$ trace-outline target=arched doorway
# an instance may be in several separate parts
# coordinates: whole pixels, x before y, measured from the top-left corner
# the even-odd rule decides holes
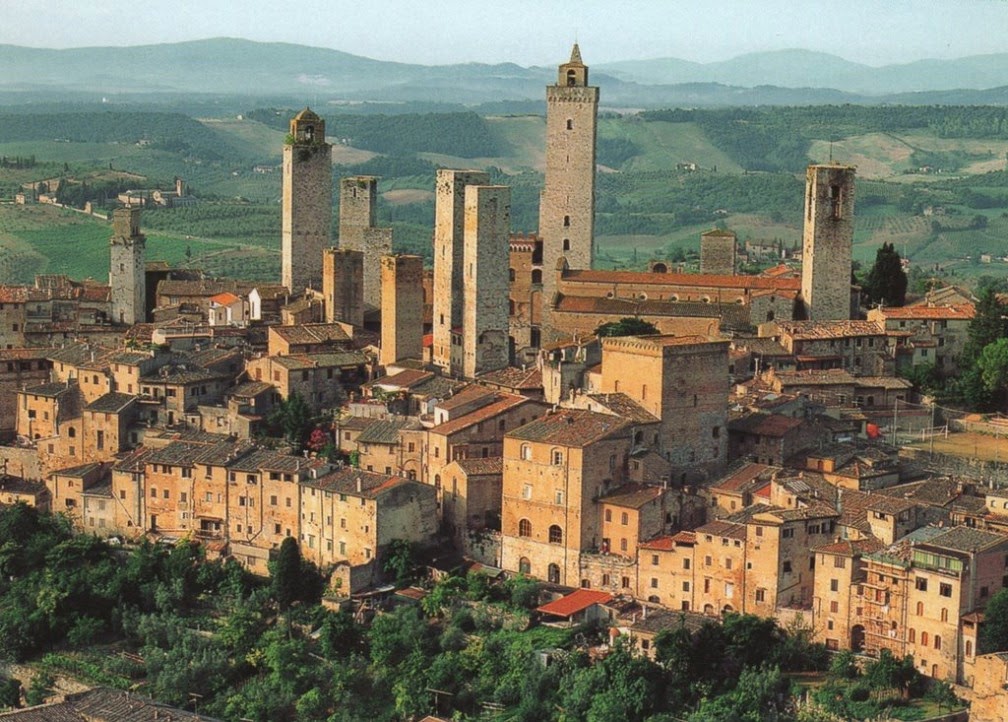
[[[548,580],[550,583],[559,584],[560,582],[560,569],[558,565],[554,563],[550,563],[548,567]]]
[[[851,630],[851,650],[856,653],[863,651],[865,636],[865,631],[863,625],[854,625]]]

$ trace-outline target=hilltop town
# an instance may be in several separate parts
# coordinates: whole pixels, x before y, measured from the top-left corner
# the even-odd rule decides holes
[[[861,289],[851,283],[857,169],[840,161],[808,166],[800,269],[782,264],[756,275],[739,274],[738,237],[728,228],[713,228],[700,237],[700,273],[687,273],[664,259],[642,271],[595,270],[597,90],[576,44],[547,90],[546,162],[537,233],[512,233],[509,190],[478,169],[437,169],[432,269],[417,255],[393,254],[392,228],[377,227],[378,179],[369,175],[334,179],[325,119],[307,107],[293,118],[282,152],[282,276],[273,283],[219,277],[148,260],[141,201],[113,211],[108,284],[42,275],[31,286],[0,285],[0,506],[20,503],[67,515],[79,532],[126,543],[197,541],[210,559],[230,559],[265,577],[286,538],[322,571],[333,604],[373,598],[394,588],[388,561],[404,542],[434,570],[468,566],[542,581],[541,615],[558,622],[603,618],[646,657],[663,628],[738,612],[802,627],[830,650],[911,658],[917,672],[974,695],[973,720],[1001,719],[1008,657],[978,649],[986,604],[1008,583],[1008,494],[1002,465],[904,446],[907,437],[933,439],[939,424],[907,375],[917,366],[954,372],[969,340],[978,300],[956,288],[938,288],[901,306],[863,308]],[[998,432],[997,423],[961,414],[942,429]],[[621,333],[628,320],[642,322],[647,332]],[[338,193],[339,227],[332,229],[333,192]]]

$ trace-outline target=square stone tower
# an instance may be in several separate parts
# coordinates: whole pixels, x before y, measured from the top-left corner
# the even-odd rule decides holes
[[[339,244],[341,248],[362,252],[364,256],[364,302],[378,309],[382,303],[380,279],[380,259],[385,255],[392,253],[392,228],[376,228],[377,178],[372,176],[354,176],[340,179],[340,197]]]
[[[505,186],[470,185],[465,188],[463,274],[462,375],[470,379],[480,373],[506,367],[509,363],[509,287],[508,270],[511,200],[510,188]]]
[[[138,207],[114,209],[113,214],[113,234],[110,240],[110,263],[109,284],[111,288],[111,310],[113,322],[131,325],[146,321],[145,314],[145,237],[140,231],[141,212]]]
[[[380,260],[382,304],[380,364],[387,365],[406,359],[422,359],[423,315],[423,261],[419,255],[384,255]]]
[[[489,181],[488,173],[476,170],[438,169],[436,176],[435,222],[433,252],[434,283],[433,288],[433,363],[450,372],[452,368],[452,330],[462,327],[463,303],[463,243],[465,224],[465,189],[467,185],[486,185]],[[508,265],[506,259],[502,265],[506,272]]]
[[[715,229],[701,234],[700,259],[700,273],[716,275],[734,275],[735,271],[737,244],[737,238],[734,232],[726,230]]]
[[[322,289],[325,307],[325,317],[327,324],[339,321],[357,326],[363,326],[363,298],[364,254],[359,251],[336,248],[328,248],[323,251],[322,266],[323,276]]]
[[[282,284],[294,294],[300,294],[306,287],[320,288],[322,280],[321,264],[323,250],[331,245],[332,190],[331,145],[325,141],[325,121],[306,107],[290,121],[290,132],[283,147],[282,174]]]
[[[812,320],[846,320],[851,318],[851,293],[852,247],[854,226],[855,168],[838,164],[808,166],[805,199],[801,292],[807,319]]]
[[[557,83],[547,87],[546,134],[546,161],[544,185],[540,198],[539,234],[543,239],[543,325],[549,326],[548,312],[556,290],[556,270],[559,258],[565,258],[569,267],[575,269],[591,269],[595,255],[594,238],[596,152],[596,132],[599,89],[588,85],[588,68],[582,61],[579,48],[575,43],[569,61],[559,66]]]

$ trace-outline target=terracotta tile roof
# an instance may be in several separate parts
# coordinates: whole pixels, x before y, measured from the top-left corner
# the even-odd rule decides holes
[[[223,292],[213,296],[209,299],[211,303],[223,306],[228,306],[241,301],[241,298],[233,293],[229,292]]]
[[[315,368],[358,366],[367,363],[367,356],[361,351],[345,351],[338,353],[327,353],[295,354],[284,356],[271,356],[270,358],[273,363],[289,370],[299,370]]]
[[[490,388],[476,384],[470,384],[450,396],[439,401],[436,405],[437,408],[447,411],[467,405],[481,402],[485,404],[491,403],[497,398],[498,392]]]
[[[596,604],[605,604],[613,599],[612,595],[601,591],[586,589],[579,589],[568,595],[537,608],[539,612],[553,616],[568,618]]]
[[[238,397],[252,397],[257,396],[273,388],[272,384],[261,381],[247,381],[236,386],[227,392],[229,396]]]
[[[379,378],[365,385],[368,386],[375,386],[409,388],[430,379],[435,375],[431,372],[414,369],[406,369],[397,373]]]
[[[1008,543],[1008,535],[964,526],[958,526],[949,529],[920,543],[919,547],[925,545],[936,548],[969,553],[975,553],[988,548]]]
[[[924,543],[946,531],[937,527],[929,526],[917,529],[904,536],[893,544],[877,552],[871,554],[867,557],[874,561],[886,564],[894,564],[899,566],[908,567],[915,545]]]
[[[971,320],[975,314],[975,308],[972,303],[953,305],[919,305],[899,307],[890,307],[878,310],[879,314],[888,320]]]
[[[853,386],[857,381],[850,373],[842,369],[829,369],[825,370],[777,371],[776,376],[782,387],[795,386],[828,385],[848,384]]]
[[[780,289],[799,290],[801,285],[801,278],[770,278],[759,276],[736,275],[694,274],[660,274],[645,272],[590,270],[568,270],[563,273],[563,282],[616,283],[624,283],[636,285],[673,285],[718,288]]]
[[[358,444],[370,444],[393,445],[398,444],[400,439],[399,432],[404,429],[412,429],[419,428],[419,423],[414,419],[375,419],[363,429],[357,439]]]
[[[596,405],[602,408],[601,413],[608,413],[633,421],[638,424],[647,424],[658,423],[660,420],[627,395],[621,392],[609,393],[589,394],[588,398]]]
[[[468,475],[472,476],[491,475],[501,475],[503,471],[503,459],[500,457],[479,457],[462,459],[456,461],[461,469]]]
[[[870,335],[885,335],[884,329],[874,322],[858,320],[838,320],[836,321],[776,321],[776,327],[781,333],[800,340],[831,339]]]
[[[656,609],[648,612],[646,616],[642,616],[632,624],[631,629],[634,633],[655,634],[668,630],[676,630],[683,628],[693,634],[705,625],[712,622],[710,617],[697,612],[676,611],[664,609]]]
[[[373,473],[350,467],[345,467],[325,474],[315,479],[304,479],[300,482],[302,485],[330,492],[365,498],[376,499],[389,489],[402,484],[418,484],[419,482],[409,480],[402,477]]]
[[[540,369],[536,366],[524,369],[518,367],[510,366],[501,369],[484,373],[476,377],[479,382],[510,389],[530,391],[542,389],[542,374]]]
[[[745,305],[736,303],[704,303],[700,301],[676,301],[661,299],[641,299],[618,297],[579,296],[560,293],[555,307],[559,312],[650,317],[708,318],[719,321],[725,328],[744,329],[750,327],[751,323],[750,309]]]
[[[24,286],[18,286],[0,285],[0,303],[9,303],[22,304],[27,302],[28,298],[28,288]]]
[[[608,414],[603,414],[577,409],[560,409],[555,412],[541,417],[507,434],[509,437],[521,440],[556,444],[571,447],[582,447],[598,440],[619,434],[628,435],[633,422]]]
[[[651,539],[640,544],[640,548],[644,549],[660,551],[669,551],[674,549],[679,546],[693,546],[696,542],[696,536],[694,531],[681,531],[671,535],[662,535]]]
[[[291,344],[308,344],[341,343],[347,342],[351,339],[339,324],[326,324],[312,324],[277,326],[271,326],[268,332],[281,338]]]
[[[639,509],[647,504],[662,496],[663,492],[662,487],[637,484],[626,484],[612,491],[599,499],[599,502],[616,506],[634,509]]]
[[[814,547],[812,551],[823,553],[847,556],[851,557],[875,553],[881,550],[884,546],[880,541],[872,537],[858,540],[842,540],[820,546]]]
[[[449,420],[430,429],[430,433],[446,436],[450,435],[497,416],[505,412],[527,403],[533,403],[525,397],[509,394],[502,394],[492,403],[482,407],[462,416]]]
[[[45,483],[27,480],[20,477],[0,474],[0,493],[7,492],[17,494],[31,494],[37,496],[44,494],[48,491]]]
[[[741,540],[746,540],[746,525],[742,523],[736,523],[729,521],[713,521],[699,527],[694,531],[697,536],[705,535],[723,537]]]
[[[18,391],[19,394],[34,395],[39,396],[56,398],[70,391],[71,387],[67,384],[62,382],[55,382],[51,383],[46,383],[26,388]]]
[[[855,385],[859,388],[880,388],[890,390],[903,390],[912,388],[912,384],[909,380],[897,377],[889,376],[862,376],[855,379]]]
[[[919,503],[931,506],[945,507],[957,499],[960,494],[959,482],[949,477],[934,477],[925,480],[903,484],[881,489],[876,493],[900,497]]]
[[[630,347],[643,347],[656,350],[671,347],[704,344],[723,344],[728,345],[729,341],[725,339],[696,335],[683,335],[661,334],[663,335],[639,336],[605,337],[601,339],[603,348]]]
[[[129,394],[117,392],[110,392],[100,397],[85,407],[87,411],[106,413],[117,413],[123,410],[135,400],[136,396]]]
[[[781,468],[752,462],[748,462],[724,476],[710,488],[715,491],[739,491],[756,483],[765,477],[771,475]]]
[[[768,437],[780,438],[805,424],[804,420],[776,414],[768,414],[760,412],[755,412],[741,418],[730,421],[728,425],[730,432],[751,434]]]

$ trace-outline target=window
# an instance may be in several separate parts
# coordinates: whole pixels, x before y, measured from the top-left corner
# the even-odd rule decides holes
[[[563,541],[563,531],[559,525],[552,525],[549,527],[548,534],[549,542],[553,544],[561,544]]]
[[[730,558],[725,558],[725,566],[726,570],[731,570],[733,565],[733,560],[729,557]]]
[[[830,602],[830,612],[834,614],[838,613],[839,609],[838,601],[834,600]]]
[[[530,520],[526,519],[520,519],[518,527],[518,533],[519,537],[531,537],[532,533],[532,529]]]
[[[532,484],[524,484],[522,492],[522,498],[527,500],[532,498]]]
[[[622,512],[621,515],[621,525],[628,525],[628,513],[626,512]]]
[[[626,538],[621,538],[620,543],[620,549],[621,551],[626,552],[628,548],[628,543]]]
[[[830,591],[835,592],[839,591],[839,581],[836,579],[831,579],[830,584]]]
[[[630,578],[626,576],[622,576],[624,577],[621,577],[621,586],[625,589],[630,587]]]
[[[689,570],[691,566],[691,560],[688,558],[684,558],[683,561],[683,569],[685,570]]]
[[[916,643],[916,633],[915,629],[911,628],[908,631],[908,642],[912,644]]]
[[[651,562],[653,566],[657,566],[659,563],[659,555],[655,555],[657,554],[651,556]]]
[[[919,591],[927,591],[927,579],[920,577],[916,577],[915,582],[915,588]]]
[[[712,560],[711,556],[705,556],[705,566],[710,567],[712,564]]]
[[[929,636],[926,631],[922,631],[920,637],[920,642],[922,646],[928,646],[929,642]]]
[[[559,450],[555,449],[551,453],[551,461],[552,465],[563,465],[563,452]]]
[[[948,583],[939,583],[939,595],[946,597],[952,597],[952,585]]]
[[[783,573],[788,574],[792,572],[792,566],[790,561],[784,561],[782,565],[782,569]]]
[[[758,603],[764,603],[766,599],[766,590],[762,588],[757,588],[755,591],[755,601]]]
[[[651,577],[650,582],[650,587],[653,588],[658,588],[658,578]]]
[[[604,513],[604,518],[605,522],[611,522],[612,520],[612,514],[611,509],[606,509]]]
[[[794,534],[794,528],[786,528],[782,530],[781,535],[782,538],[793,538]]]
[[[946,608],[942,608],[941,611],[941,621],[943,622],[947,622],[948,620],[948,609]]]
[[[916,607],[916,614],[918,617],[923,616],[924,611],[924,607],[923,603],[924,602],[918,601]]]
[[[531,446],[527,444],[523,444],[521,447],[521,453],[520,455],[522,460],[530,460],[532,456],[531,453]]]
[[[531,567],[530,560],[526,557],[520,557],[518,567],[519,573],[527,575],[531,573]]]
[[[844,557],[836,556],[834,558],[834,568],[845,568],[846,559]]]

